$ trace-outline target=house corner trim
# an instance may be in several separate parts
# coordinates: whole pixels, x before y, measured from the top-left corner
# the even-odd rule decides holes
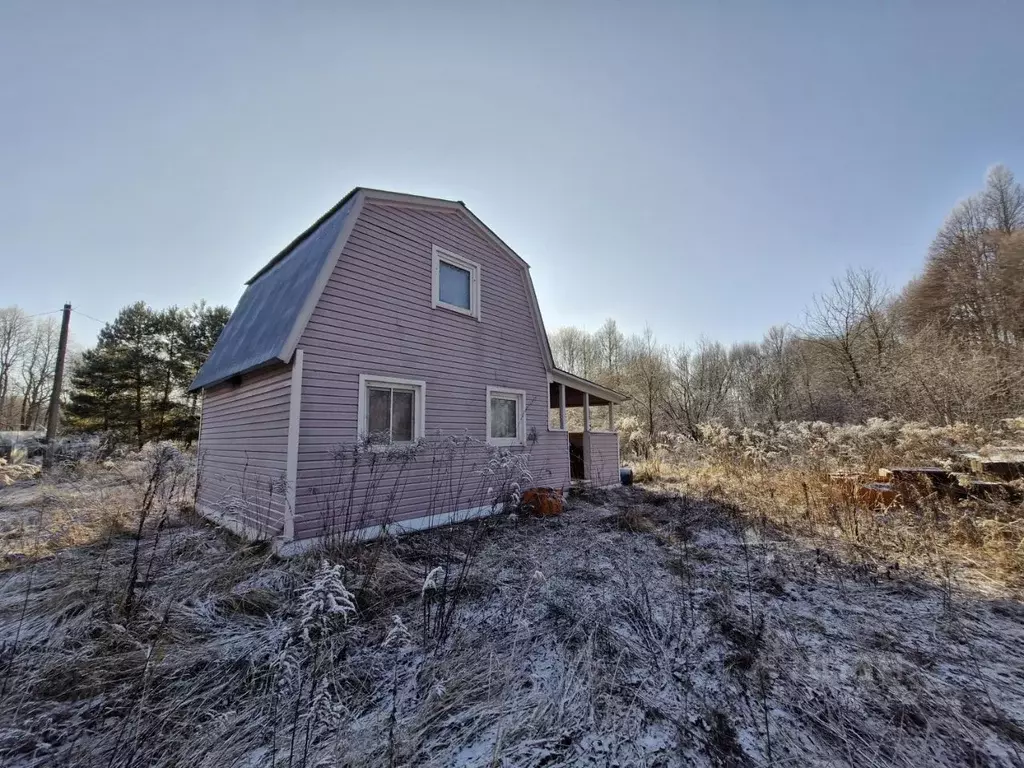
[[[296,493],[302,390],[303,366],[303,350],[297,349],[295,353],[291,372],[289,418],[286,466],[286,501],[284,513],[284,540],[289,541],[294,540],[295,528]]]

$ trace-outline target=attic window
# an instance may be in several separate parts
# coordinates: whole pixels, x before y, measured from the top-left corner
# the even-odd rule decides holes
[[[480,319],[480,268],[478,264],[435,245],[433,249],[433,307],[446,309]]]
[[[230,386],[234,389],[240,388],[243,382],[243,378],[241,374],[236,374],[229,379]]]

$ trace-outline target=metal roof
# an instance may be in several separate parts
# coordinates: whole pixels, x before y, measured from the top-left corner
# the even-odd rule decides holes
[[[210,386],[280,358],[289,336],[357,198],[351,192],[342,202],[277,256],[251,280],[206,361],[189,387],[190,391]]]

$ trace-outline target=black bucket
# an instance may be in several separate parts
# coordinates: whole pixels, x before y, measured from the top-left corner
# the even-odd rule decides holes
[[[621,467],[619,471],[620,475],[620,481],[623,486],[629,486],[633,485],[633,470],[628,467]]]

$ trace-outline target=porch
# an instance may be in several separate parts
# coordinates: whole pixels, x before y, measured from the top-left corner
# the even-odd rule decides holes
[[[623,395],[585,379],[561,371],[557,371],[549,376],[549,431],[565,433],[569,462],[569,478],[571,482],[599,486],[617,484],[619,480],[619,440],[615,425],[615,406],[625,399]]]

